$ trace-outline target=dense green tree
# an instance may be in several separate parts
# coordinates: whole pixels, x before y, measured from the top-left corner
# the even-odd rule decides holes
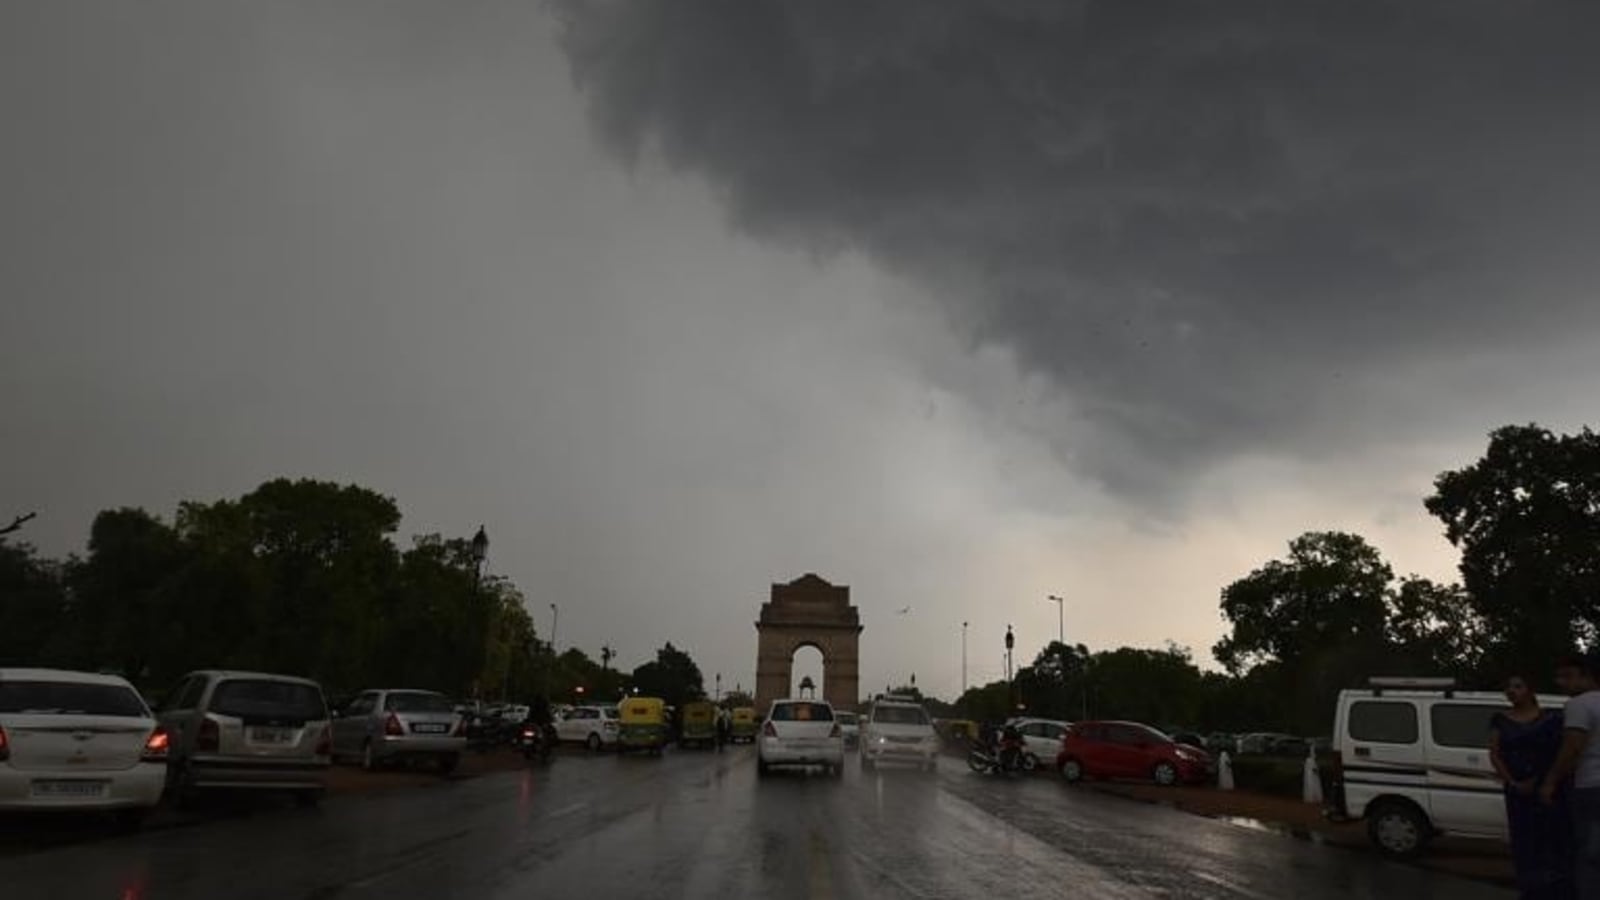
[[[636,667],[632,674],[632,684],[643,695],[660,697],[671,705],[680,706],[687,701],[704,697],[705,693],[701,671],[689,655],[668,642],[658,651],[656,659]]]
[[[14,544],[0,540],[0,666],[36,665],[56,662],[69,650],[62,643],[68,632],[69,616],[67,595],[58,566],[38,557],[30,545]]]
[[[1553,658],[1593,639],[1600,630],[1600,436],[1587,429],[1571,435],[1557,435],[1534,425],[1505,427],[1492,432],[1484,457],[1465,468],[1439,475],[1425,506],[1444,523],[1446,536],[1461,552],[1460,568],[1465,586],[1489,641],[1489,663],[1496,669],[1546,667]]]

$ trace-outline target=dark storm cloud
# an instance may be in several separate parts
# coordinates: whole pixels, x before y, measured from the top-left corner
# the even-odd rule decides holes
[[[1586,294],[1597,268],[1591,248],[1600,171],[1600,57],[1591,47],[1600,19],[1594,4],[1475,2],[1247,2],[1017,2],[664,0],[660,2],[559,2],[566,51],[599,133],[625,158],[649,152],[711,180],[742,229],[806,249],[863,251],[943,301],[953,323],[976,341],[1001,344],[1062,388],[1074,413],[1059,431],[1063,452],[1118,490],[1138,492],[1245,450],[1304,450],[1330,413],[1351,421],[1404,391],[1404,373],[1594,330],[1597,317]]]

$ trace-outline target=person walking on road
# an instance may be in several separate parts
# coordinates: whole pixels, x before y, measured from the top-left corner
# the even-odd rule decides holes
[[[728,744],[731,736],[731,717],[727,710],[718,708],[716,722],[716,742],[719,752]]]
[[[1563,710],[1564,736],[1556,762],[1544,777],[1539,790],[1540,799],[1548,806],[1556,807],[1562,792],[1571,786],[1567,799],[1571,814],[1574,863],[1574,884],[1577,900],[1600,900],[1600,692],[1596,687],[1593,665],[1587,657],[1575,656],[1560,661],[1556,671],[1557,683],[1570,697]]]
[[[1542,709],[1528,679],[1519,675],[1508,678],[1504,693],[1512,708],[1496,715],[1491,722],[1490,755],[1495,770],[1504,784],[1506,811],[1517,881],[1523,900],[1569,900],[1572,896],[1573,862],[1570,819],[1566,806],[1566,791],[1559,791],[1548,805],[1537,796],[1542,781],[1556,764],[1563,740],[1563,716],[1559,711]]]

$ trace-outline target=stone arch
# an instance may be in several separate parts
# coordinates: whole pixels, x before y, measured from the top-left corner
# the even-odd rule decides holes
[[[804,646],[813,646],[822,654],[824,670],[823,698],[838,708],[854,709],[859,699],[859,636],[862,630],[858,610],[849,603],[849,587],[833,585],[818,576],[809,573],[788,584],[772,584],[770,601],[762,605],[756,626],[758,637],[756,708],[764,711],[773,700],[785,698],[790,692],[794,654]]]

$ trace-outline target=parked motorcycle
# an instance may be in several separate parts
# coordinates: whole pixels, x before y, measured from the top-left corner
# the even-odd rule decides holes
[[[1031,771],[1034,767],[1021,734],[1014,728],[1008,726],[994,742],[973,744],[968,756],[968,765],[973,771],[985,774],[1011,774]]]

